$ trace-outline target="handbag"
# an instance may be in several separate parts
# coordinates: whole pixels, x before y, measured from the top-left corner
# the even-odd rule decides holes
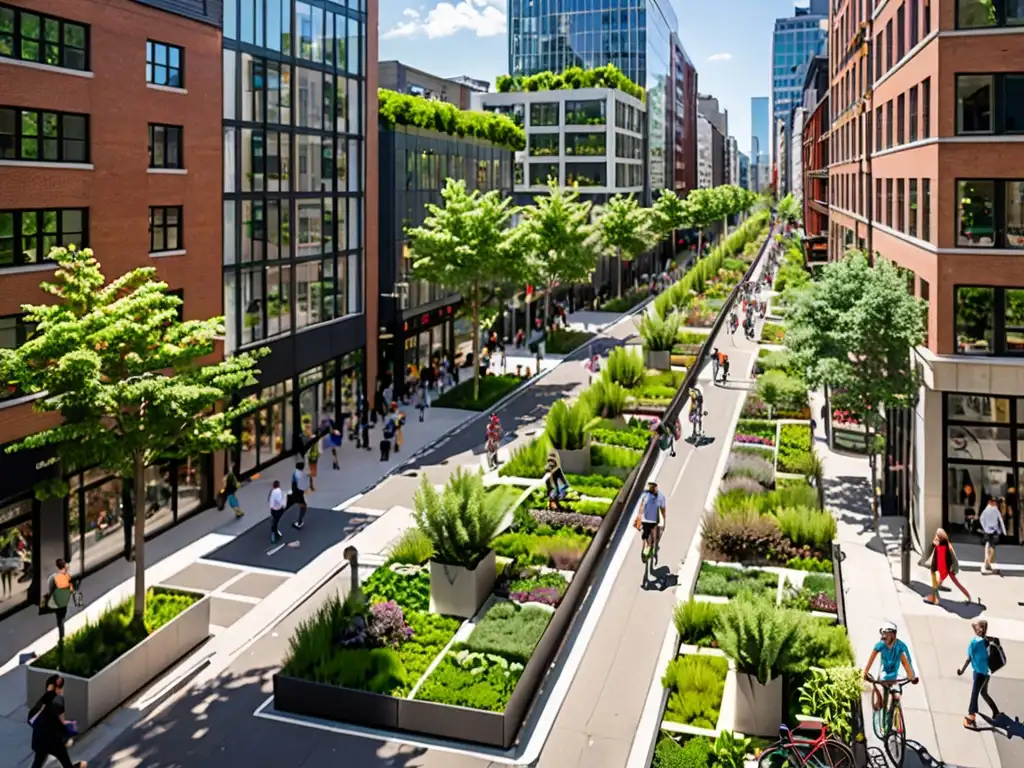
[[[960,570],[959,562],[954,550],[953,550],[952,546],[949,546],[949,558],[948,569],[950,574],[955,575],[959,574]]]

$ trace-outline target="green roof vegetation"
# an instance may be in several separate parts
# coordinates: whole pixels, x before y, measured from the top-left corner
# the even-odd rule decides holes
[[[642,101],[646,98],[644,89],[633,82],[614,65],[610,64],[604,66],[586,70],[579,67],[569,67],[559,75],[548,71],[528,76],[501,75],[496,80],[496,90],[501,93],[529,91],[568,90],[586,88],[616,88]]]
[[[433,130],[453,136],[479,138],[516,151],[524,149],[526,145],[525,131],[506,116],[488,112],[465,111],[447,103],[427,99],[422,97],[398,93],[387,89],[379,89],[379,125],[390,130],[397,125],[410,126]]]

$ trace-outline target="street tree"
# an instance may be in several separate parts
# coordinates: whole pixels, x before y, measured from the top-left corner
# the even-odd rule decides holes
[[[691,228],[698,230],[697,258],[699,258],[703,249],[703,236],[705,230],[721,218],[721,195],[712,188],[701,188],[690,191],[685,200],[686,210],[686,218]]]
[[[792,194],[788,194],[780,200],[776,207],[776,217],[780,223],[787,227],[798,225],[802,218],[802,212],[799,204]]]
[[[461,294],[473,324],[473,358],[476,365],[480,358],[481,319],[492,297],[500,294],[492,290],[495,285],[520,282],[523,275],[522,259],[513,258],[509,225],[514,211],[509,198],[503,198],[496,190],[481,194],[479,190],[468,191],[464,181],[448,178],[442,191],[443,205],[429,204],[427,217],[422,226],[407,229],[413,263],[412,278],[429,282]],[[479,376],[473,378],[473,398],[479,398]]]
[[[812,388],[828,387],[837,395],[837,401],[860,416],[865,427],[865,446],[871,471],[873,516],[877,527],[878,517],[877,436],[883,423],[885,409],[912,406],[920,384],[912,360],[913,349],[923,342],[925,309],[923,302],[907,293],[905,279],[891,262],[878,258],[873,266],[862,252],[850,250],[843,259],[825,266],[819,279],[800,292],[787,318],[786,341]]]
[[[659,241],[670,239],[672,243],[671,253],[673,258],[675,257],[675,242],[674,235],[675,231],[688,226],[685,202],[672,190],[664,189],[650,209],[650,217],[651,229]]]
[[[202,364],[215,350],[215,342],[226,334],[223,318],[180,321],[181,299],[167,292],[168,285],[158,281],[153,267],[137,268],[108,283],[90,249],[79,250],[54,248],[49,256],[58,264],[53,280],[40,286],[56,300],[51,305],[24,305],[28,322],[36,324],[35,334],[17,350],[0,350],[0,379],[29,392],[46,393],[33,403],[35,411],[60,415],[62,422],[11,445],[9,452],[47,447],[54,450],[65,473],[95,466],[118,476],[133,491],[131,509],[124,509],[126,529],[134,520],[135,585],[134,612],[140,618],[145,611],[145,468],[166,459],[200,456],[222,450],[236,442],[230,428],[233,421],[253,407],[251,401],[244,407],[230,406],[233,396],[256,383],[256,361],[266,350],[236,355],[220,362]],[[65,495],[68,486],[59,479],[37,485],[38,498]]]
[[[614,252],[618,260],[617,273],[617,296],[622,297],[622,280],[623,264],[630,262],[656,245],[657,237],[652,226],[650,210],[642,207],[632,196],[615,195],[603,206],[599,209],[598,219],[601,241],[608,252]]]
[[[549,181],[548,194],[536,196],[534,205],[525,207],[520,212],[520,222],[513,232],[513,252],[524,255],[529,282],[545,287],[544,317],[549,320],[552,290],[558,285],[574,285],[588,282],[596,266],[602,247],[600,230],[593,221],[592,203],[580,202],[577,188],[563,188],[553,181]]]

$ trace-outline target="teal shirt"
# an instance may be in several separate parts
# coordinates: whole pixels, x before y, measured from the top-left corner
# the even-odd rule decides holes
[[[987,645],[982,637],[976,636],[970,640],[968,648],[968,656],[971,662],[972,669],[975,673],[987,676],[991,674],[988,659]]]
[[[881,639],[873,649],[878,652],[881,662],[882,680],[896,680],[899,676],[902,655],[906,655],[909,666],[913,669],[913,663],[907,645],[901,640],[897,639],[890,649]]]

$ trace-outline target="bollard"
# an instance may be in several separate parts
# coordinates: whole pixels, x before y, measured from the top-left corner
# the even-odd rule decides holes
[[[911,553],[912,549],[910,532],[908,524],[904,524],[901,528],[901,581],[906,586],[910,586]]]
[[[352,546],[347,546],[343,553],[345,560],[349,563],[351,583],[350,588],[350,595],[360,590],[358,567],[358,550]]]

